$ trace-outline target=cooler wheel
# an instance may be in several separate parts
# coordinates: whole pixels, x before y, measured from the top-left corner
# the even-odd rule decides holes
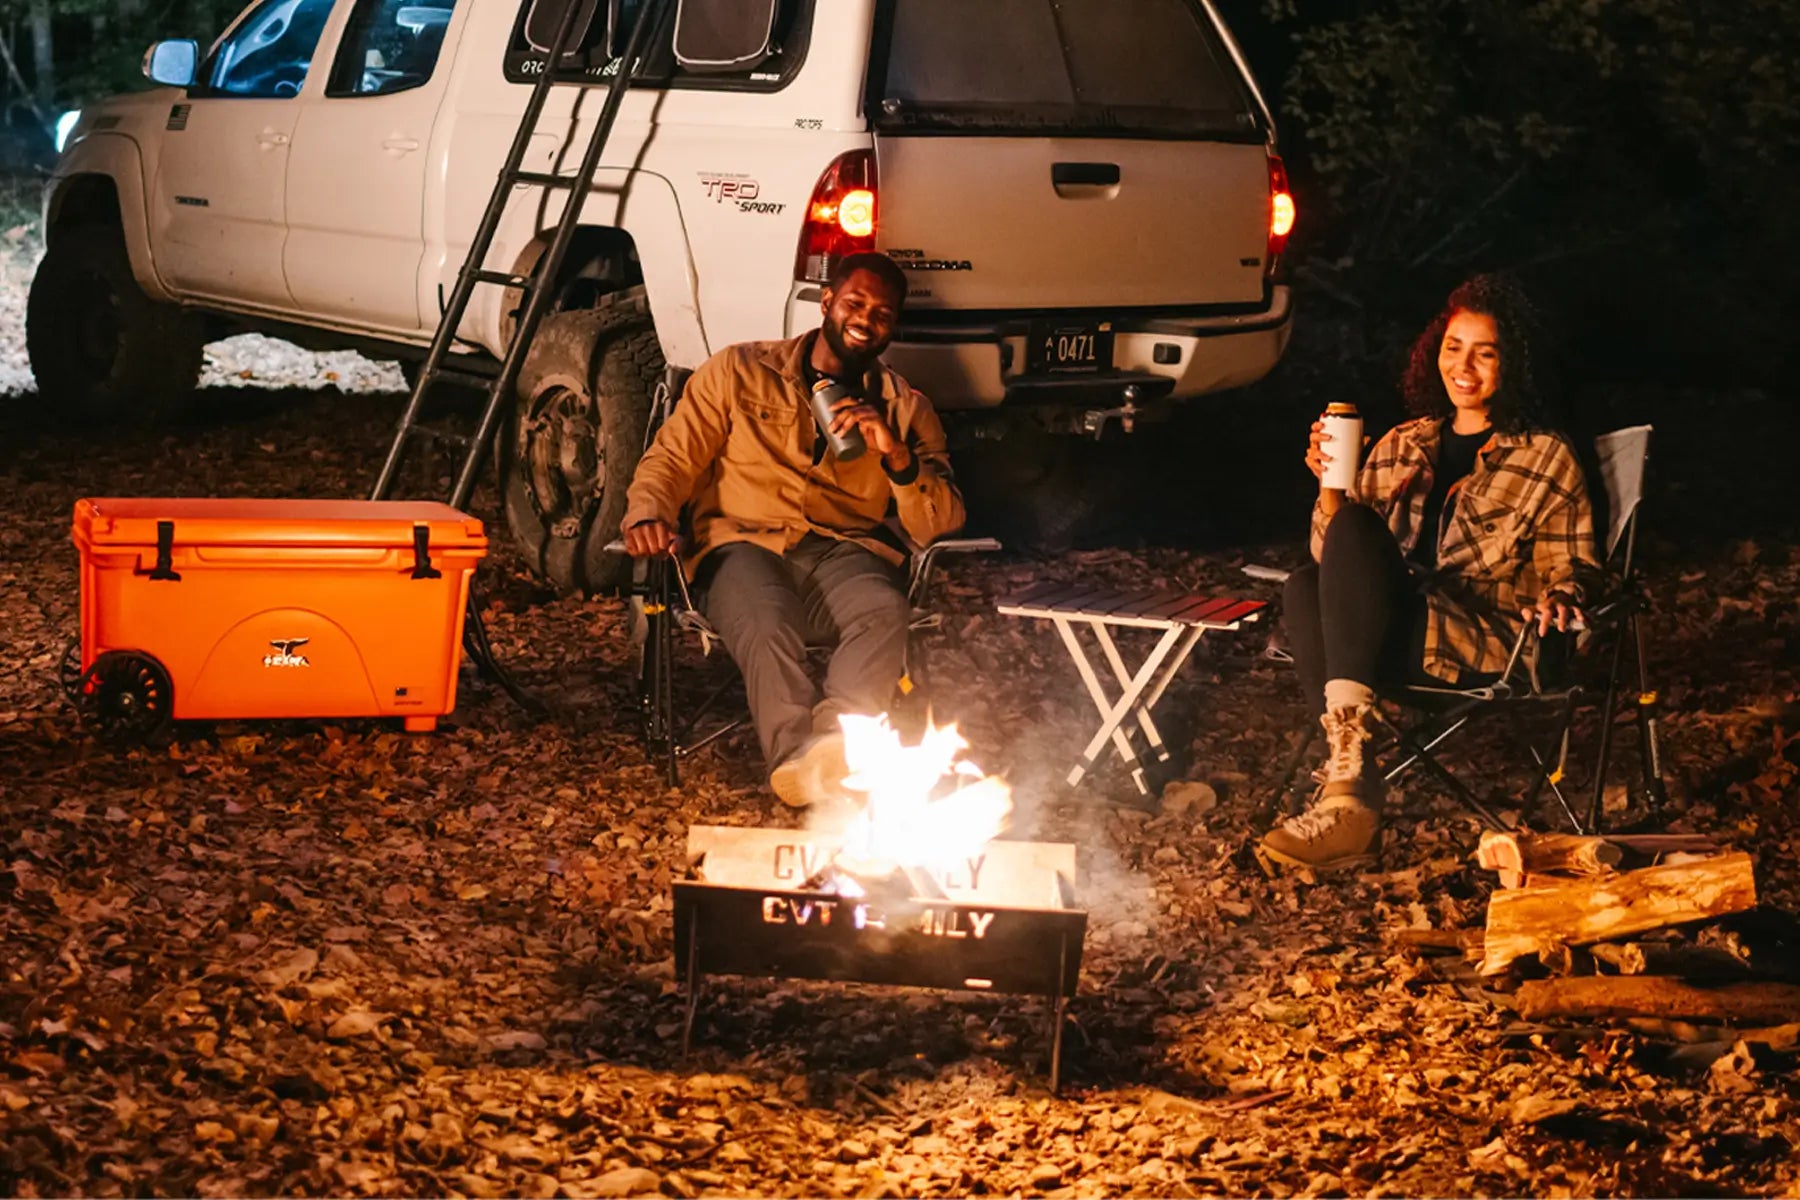
[[[149,741],[163,734],[172,720],[173,687],[166,669],[153,656],[133,651],[107,651],[100,654],[80,678],[74,690],[77,707],[84,722],[90,725],[102,739],[116,742]]]

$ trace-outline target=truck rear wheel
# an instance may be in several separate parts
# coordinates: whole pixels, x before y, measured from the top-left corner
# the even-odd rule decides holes
[[[36,269],[27,306],[27,350],[39,390],[53,411],[83,422],[156,423],[176,418],[189,409],[202,366],[205,335],[202,319],[175,306],[154,301],[141,290],[132,274],[124,245],[117,230],[95,227],[65,230],[53,243]]]
[[[502,489],[507,523],[533,569],[561,593],[593,593],[618,589],[629,581],[630,561],[603,548],[619,536],[627,488],[643,448],[652,396],[665,367],[644,291],[638,287],[603,298],[593,310],[561,312],[548,317],[539,328],[521,375],[513,421],[502,441]]]

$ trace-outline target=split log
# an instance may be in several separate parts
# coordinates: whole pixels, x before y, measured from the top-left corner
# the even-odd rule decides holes
[[[1690,979],[1723,981],[1740,980],[1752,976],[1750,965],[1723,949],[1674,943],[1630,942],[1596,944],[1591,949],[1593,957],[1614,967],[1619,974],[1628,976],[1643,975],[1675,976]]]
[[[1498,872],[1502,887],[1533,886],[1533,876],[1560,874],[1597,875],[1611,869],[1649,865],[1670,856],[1717,854],[1722,847],[1708,835],[1672,834],[1588,836],[1565,834],[1534,834],[1528,831],[1490,831],[1483,835],[1476,856],[1481,867]]]
[[[1490,831],[1482,834],[1477,853],[1479,866],[1499,873],[1501,885],[1506,888],[1518,888],[1526,875],[1560,871],[1584,875],[1601,874],[1617,866],[1624,859],[1624,851],[1603,838],[1561,834],[1535,834],[1507,831]]]
[[[1558,886],[1496,891],[1489,899],[1481,972],[1486,976],[1501,973],[1513,960],[1559,944],[1574,946],[1624,938],[1648,930],[1712,918],[1753,908],[1756,902],[1752,863],[1748,854],[1735,853],[1686,864],[1654,867],[1571,881]]]
[[[1677,1021],[1703,1021],[1729,1025],[1776,1026],[1800,1021],[1800,986],[1768,982],[1744,982],[1705,987],[1658,976],[1596,976],[1525,981],[1514,995],[1513,1002],[1520,1017],[1526,1020],[1553,1018],[1594,1019],[1654,1018]]]

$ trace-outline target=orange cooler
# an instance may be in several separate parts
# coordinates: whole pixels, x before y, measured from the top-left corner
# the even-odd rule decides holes
[[[149,658],[167,675],[150,688],[167,687],[158,702],[173,719],[370,717],[399,716],[408,730],[427,731],[454,708],[465,607],[472,573],[486,554],[487,540],[480,521],[445,504],[420,502],[119,498],[85,498],[75,506],[73,536],[81,556],[81,668],[86,672],[105,651],[153,676]]]

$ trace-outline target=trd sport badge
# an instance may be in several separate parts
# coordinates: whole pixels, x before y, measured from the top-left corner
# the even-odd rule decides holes
[[[265,668],[288,667],[310,667],[309,660],[303,655],[296,652],[311,639],[303,638],[271,639],[270,644],[274,652],[263,657],[262,661]]]

